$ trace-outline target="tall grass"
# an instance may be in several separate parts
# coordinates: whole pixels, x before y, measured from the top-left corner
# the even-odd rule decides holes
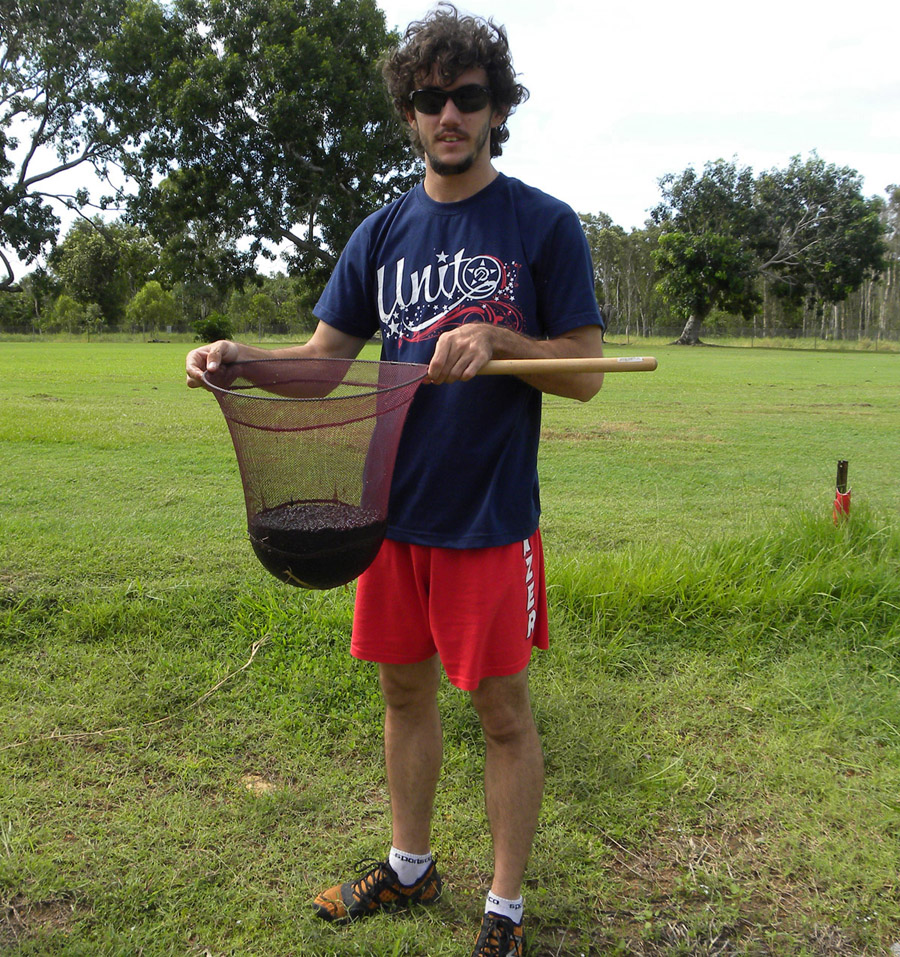
[[[682,542],[667,548],[637,546],[599,558],[593,553],[575,555],[554,570],[553,598],[566,613],[590,626],[601,646],[616,647],[620,635],[639,630],[643,641],[671,642],[673,633],[701,648],[713,641],[717,647],[782,647],[791,642],[823,642],[833,649],[856,650],[864,646],[895,656],[900,650],[900,531],[883,517],[877,519],[869,509],[856,508],[852,519],[836,528],[829,518],[799,515],[782,527],[767,529],[753,539],[719,540],[698,546]]]

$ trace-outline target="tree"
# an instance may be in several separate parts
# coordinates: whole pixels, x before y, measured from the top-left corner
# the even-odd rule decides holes
[[[648,222],[643,229],[633,229],[629,234],[623,250],[623,281],[625,289],[624,308],[625,332],[630,333],[633,324],[639,335],[648,335],[656,322],[668,323],[670,319],[668,309],[658,289],[658,275],[652,254],[658,246],[659,228]]]
[[[620,308],[620,282],[622,274],[622,261],[626,234],[622,227],[615,225],[611,217],[604,213],[597,214],[580,214],[581,223],[590,249],[594,272],[595,292],[603,314],[608,323],[616,321]]]
[[[30,298],[25,291],[21,290],[14,292],[10,292],[0,297],[0,329],[7,332],[24,331],[35,326],[31,308]]]
[[[49,313],[45,315],[43,325],[44,331],[65,331],[71,333],[77,332],[87,320],[87,307],[82,303],[77,301],[65,293],[58,297]]]
[[[377,71],[377,58],[391,39],[374,0],[175,0],[164,8],[146,0],[133,7],[117,44],[110,48],[117,74],[128,80],[120,90],[122,123],[137,103],[150,103],[156,126],[127,164],[142,185],[131,211],[159,239],[188,234],[192,224],[201,223],[221,237],[247,236],[249,260],[272,253],[270,247],[286,247],[292,270],[315,270],[326,276],[353,228],[366,213],[408,188],[414,163],[392,114]]]
[[[98,107],[105,78],[102,46],[116,30],[126,0],[5,0],[0,8],[0,267],[0,291],[15,286],[14,257],[29,264],[54,245],[61,222],[53,206],[81,210],[89,203],[88,190],[68,191],[63,174],[86,165],[105,177],[120,147],[120,131]]]
[[[53,251],[48,259],[48,266],[61,285],[67,296],[82,304],[96,303],[110,325],[116,325],[124,311],[125,297],[118,274],[119,251],[115,243],[109,240],[101,231],[102,223],[80,220],[75,223],[62,242]]]
[[[652,213],[661,230],[654,261],[661,274],[658,288],[685,324],[678,343],[697,344],[702,323],[714,307],[749,317],[757,306],[765,283],[778,295],[796,302],[839,302],[882,267],[884,252],[879,201],[863,199],[859,176],[854,170],[827,165],[815,153],[804,163],[796,156],[785,171],[771,170],[754,179],[752,171],[721,160],[707,164],[701,177],[690,168],[678,176],[668,175],[660,181],[664,200]]]
[[[154,273],[159,255],[154,245],[133,226],[120,222],[106,223],[96,216],[92,220],[82,219],[77,221],[48,257],[48,266],[64,291],[82,303],[98,304],[107,326],[114,327],[121,324],[127,303]]]
[[[171,292],[164,290],[159,282],[152,280],[145,284],[129,303],[126,309],[126,320],[132,329],[140,327],[143,333],[149,329],[162,329],[175,324],[177,309],[174,297]]]
[[[762,174],[757,181],[755,201],[761,216],[760,228],[766,238],[760,249],[762,257],[759,269],[776,294],[794,301],[837,303],[884,267],[885,246],[883,240],[884,226],[879,216],[884,203],[877,199],[865,199],[862,194],[861,179],[856,171],[827,164],[815,154],[804,162],[795,156],[785,171],[774,169]]]
[[[242,236],[242,226],[238,223],[226,224],[215,219],[191,218],[190,209],[182,201],[182,191],[175,176],[163,181],[150,192],[157,198],[146,200],[154,204],[154,210],[143,219],[152,225],[155,236],[160,236],[158,274],[171,285],[180,282],[210,286],[220,294],[234,287],[241,288],[257,279],[256,254],[252,248],[239,248],[238,244]]]
[[[212,342],[222,339],[231,339],[233,334],[230,322],[227,316],[217,312],[212,312],[205,318],[196,320],[192,325],[196,333],[194,341],[205,342]]]
[[[257,292],[252,296],[249,306],[249,312],[251,320],[255,325],[258,336],[261,341],[266,329],[271,329],[277,314],[277,306],[270,296],[263,292]]]
[[[753,203],[754,180],[751,168],[738,169],[736,163],[719,160],[707,163],[700,177],[691,167],[677,176],[670,174],[659,180],[664,201],[652,211],[652,220],[661,227],[654,263],[660,274],[658,284],[661,294],[684,325],[678,344],[699,344],[701,324],[715,307],[748,315],[759,301],[755,280],[758,270],[758,220]]]

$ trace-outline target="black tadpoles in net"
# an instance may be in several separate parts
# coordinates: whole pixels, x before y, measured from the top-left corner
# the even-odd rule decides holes
[[[282,581],[308,588],[327,589],[352,581],[374,560],[385,535],[390,485],[397,448],[409,404],[427,369],[422,365],[361,360],[327,359],[260,359],[230,364],[204,376],[205,382],[215,394],[228,425],[236,453],[245,497],[249,534],[254,551],[266,569]]]

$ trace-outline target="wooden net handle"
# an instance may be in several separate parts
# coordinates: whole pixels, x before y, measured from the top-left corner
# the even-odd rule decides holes
[[[645,371],[654,371],[657,367],[657,359],[652,357],[595,358],[559,358],[490,360],[479,370],[478,375],[509,375],[536,374],[548,372],[569,372],[573,373]]]

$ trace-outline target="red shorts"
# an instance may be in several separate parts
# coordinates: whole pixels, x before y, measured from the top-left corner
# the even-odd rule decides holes
[[[356,658],[387,664],[418,663],[438,654],[450,681],[463,690],[475,690],[484,677],[516,674],[528,666],[533,647],[548,649],[548,628],[543,555],[540,534],[538,530],[526,541],[499,547],[464,549],[430,547],[385,540],[375,561],[358,579],[351,652]]]

